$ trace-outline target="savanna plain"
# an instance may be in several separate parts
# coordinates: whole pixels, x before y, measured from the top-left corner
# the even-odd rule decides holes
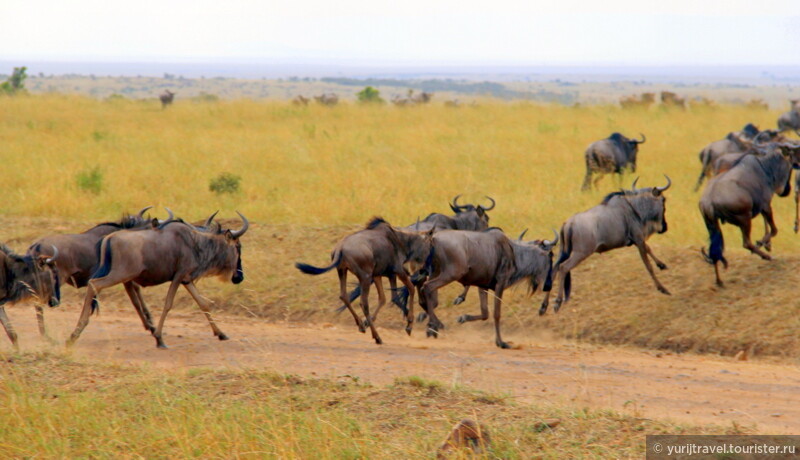
[[[677,110],[623,110],[615,106],[562,106],[488,100],[455,109],[438,104],[405,108],[347,103],[334,107],[298,107],[282,101],[180,101],[163,111],[156,100],[96,99],[53,94],[1,98],[0,240],[20,252],[43,234],[80,231],[152,204],[154,216],[166,217],[165,206],[188,221],[201,221],[218,209],[225,226],[237,226],[236,209],[251,219],[252,227],[242,240],[245,282],[238,286],[210,278],[199,289],[214,302],[218,320],[240,334],[228,342],[216,342],[188,296],[178,295],[178,311],[165,323],[169,350],[158,350],[139,324],[121,287],[100,294],[101,309],[74,350],[64,351],[63,342],[77,318],[84,292],[64,286],[62,305],[45,313],[55,345],[38,337],[32,305],[23,303],[6,309],[21,333],[22,353],[0,340],[0,457],[152,457],[431,458],[450,426],[462,418],[475,418],[489,425],[494,441],[487,458],[642,457],[645,433],[794,433],[786,408],[797,403],[800,306],[794,288],[799,282],[800,238],[794,232],[794,199],[773,199],[779,234],[773,241],[773,261],[765,262],[741,249],[739,230],[723,228],[729,262],[724,289],[714,285],[713,270],[699,255],[708,238],[697,207],[700,148],[749,122],[772,129],[780,112],[728,105]],[[395,225],[408,225],[432,212],[450,213],[447,202],[460,193],[462,202],[486,203],[486,194],[498,202],[489,222],[514,236],[528,228],[527,238],[549,238],[570,215],[598,204],[605,195],[639,178],[639,185],[664,185],[666,173],[673,181],[666,204],[669,232],[649,239],[654,251],[670,268],[657,274],[672,296],[657,293],[634,248],[593,256],[573,272],[573,297],[558,314],[537,315],[542,293],[529,294],[523,285],[504,296],[503,335],[519,346],[514,351],[494,349],[491,322],[459,326],[456,316],[479,310],[475,293],[459,306],[445,304],[459,293],[456,286],[443,289],[440,315],[448,327],[438,339],[425,339],[422,323],[406,338],[398,309],[386,306],[378,320],[388,345],[380,347],[356,330],[349,315],[336,315],[338,284],[334,273],[310,278],[293,268],[296,260],[326,266],[335,242],[377,214]],[[611,375],[615,358],[636,367],[630,356],[666,363],[656,386],[668,394],[703,384],[712,406],[718,389],[709,381],[753,376],[736,391],[762,392],[761,416],[720,406],[700,417],[695,410],[649,412],[647,406],[658,398],[645,388],[623,401],[588,397],[601,382],[582,358],[607,356]],[[648,140],[639,149],[637,174],[602,179],[599,190],[581,193],[586,145],[615,131]],[[470,381],[464,368],[477,362],[494,381],[510,378],[507,367],[493,371],[490,363],[551,359],[565,349],[570,362],[555,370],[571,393],[553,394],[544,375],[512,387]],[[215,194],[208,185],[223,172],[238,177],[238,191]],[[160,287],[144,291],[149,304],[157,314],[167,289]],[[284,351],[294,363],[280,359],[269,337],[293,344]],[[323,355],[344,365],[313,367]],[[561,419],[556,428],[543,426],[543,419]]]

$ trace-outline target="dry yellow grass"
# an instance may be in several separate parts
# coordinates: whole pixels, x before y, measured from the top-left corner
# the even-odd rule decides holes
[[[743,252],[737,230],[724,227],[731,269],[724,275],[730,286],[720,292],[712,286],[712,270],[699,259],[699,247],[707,245],[707,235],[696,207],[700,194],[692,191],[700,166],[696,155],[704,145],[751,121],[763,128],[772,127],[779,113],[733,106],[687,111],[624,111],[616,107],[594,106],[579,108],[485,101],[481,106],[455,109],[434,105],[407,109],[350,105],[298,108],[284,102],[233,101],[213,103],[179,102],[163,112],[156,101],[98,101],[81,97],[51,95],[0,99],[0,137],[4,166],[0,173],[3,223],[0,238],[21,249],[45,232],[81,230],[94,221],[112,219],[146,205],[168,206],[189,219],[200,219],[217,209],[230,218],[238,208],[257,224],[244,241],[244,263],[248,281],[240,287],[209,281],[202,288],[226,309],[274,317],[331,319],[336,300],[334,276],[306,277],[291,267],[297,259],[321,265],[337,240],[376,214],[398,224],[408,224],[432,211],[448,212],[447,201],[458,193],[475,202],[490,194],[498,201],[490,222],[515,235],[527,227],[532,237],[548,236],[569,216],[594,205],[618,186],[613,177],[604,178],[601,191],[579,192],[584,173],[583,152],[587,144],[614,131],[649,137],[639,152],[640,185],[662,184],[664,172],[674,180],[667,201],[668,234],[654,236],[650,241],[671,269],[658,275],[675,294],[669,298],[656,293],[635,251],[623,250],[591,258],[574,273],[574,301],[560,315],[539,319],[535,312],[541,297],[527,298],[521,290],[506,298],[506,326],[546,328],[562,336],[662,347],[731,353],[748,346],[766,354],[795,354],[800,348],[795,332],[798,306],[791,295],[799,279],[795,269],[800,240],[791,232],[794,200],[774,198],[779,234],[774,243],[775,262],[767,263]],[[208,191],[209,181],[223,170],[242,176],[242,192],[220,196]],[[79,189],[75,176],[96,166],[102,171],[104,188],[98,195]],[[477,307],[473,299],[453,311],[452,315]],[[161,302],[163,292],[155,288],[146,294]],[[385,324],[392,325],[397,314],[384,313]],[[753,226],[760,237],[760,222]]]

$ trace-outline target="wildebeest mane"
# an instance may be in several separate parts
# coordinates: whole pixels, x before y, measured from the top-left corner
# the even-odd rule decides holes
[[[197,268],[191,275],[192,278],[198,278],[213,268],[225,268],[228,261],[228,252],[229,246],[226,240],[222,238],[211,236],[196,232],[180,232],[179,235],[191,250],[197,264]],[[235,268],[230,269],[232,272]]]
[[[88,232],[93,229],[103,226],[110,226],[114,228],[121,229],[130,229],[138,226],[145,221],[136,216],[125,214],[119,222],[107,222],[98,224],[86,231]]]
[[[605,205],[607,205],[610,201],[612,199],[616,196],[623,196],[627,193],[626,192],[625,190],[621,190],[610,193],[604,197],[600,204]]]
[[[619,132],[615,132],[610,135],[608,139],[624,151],[627,151],[628,146],[626,142],[627,139]]]
[[[370,230],[374,229],[381,224],[388,224],[382,217],[376,216],[366,223],[365,229]]]

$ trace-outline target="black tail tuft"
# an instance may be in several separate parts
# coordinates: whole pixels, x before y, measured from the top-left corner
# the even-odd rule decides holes
[[[92,298],[91,307],[91,313],[89,314],[94,315],[96,312],[99,316],[99,308],[100,306],[98,301],[97,300],[96,296]]]
[[[571,288],[571,272],[567,272],[564,278],[564,284],[565,298],[565,302],[569,300],[570,296]]]
[[[332,264],[326,267],[316,267],[303,263],[298,262],[294,266],[303,273],[313,275],[317,275],[325,273],[338,266],[341,261],[342,257],[342,253],[338,251],[333,258]]]
[[[408,315],[408,306],[409,291],[407,287],[404,286],[396,289],[396,293],[393,294],[392,302],[399,308],[400,308],[404,316]]]
[[[111,272],[112,266],[112,261],[111,240],[109,239],[100,240],[105,242],[105,252],[101,263],[98,257],[98,261],[100,264],[94,272],[91,277],[91,279],[96,279],[101,278],[107,276]],[[100,249],[98,249],[98,254],[99,256]]]

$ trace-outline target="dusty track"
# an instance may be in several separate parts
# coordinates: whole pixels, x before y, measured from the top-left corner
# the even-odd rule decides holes
[[[145,365],[172,370],[196,367],[273,369],[280,372],[323,377],[340,377],[344,375],[379,384],[391,383],[396,377],[417,376],[511,395],[519,400],[607,408],[651,418],[666,417],[685,422],[752,425],[767,433],[800,434],[800,370],[796,366],[691,355],[678,355],[548,341],[519,332],[506,335],[523,348],[505,351],[495,348],[489,329],[451,326],[439,340],[425,339],[419,326],[410,338],[399,330],[380,329],[386,345],[376,347],[367,336],[348,326],[276,324],[257,319],[221,316],[217,320],[232,339],[227,342],[216,341],[200,312],[182,311],[171,313],[164,338],[171,349],[159,351],[132,311],[106,311],[93,319],[74,349],[76,356],[95,361]],[[32,308],[22,307],[9,309],[23,341],[23,350],[63,349],[63,345],[52,346],[39,339]],[[48,326],[59,342],[70,332],[79,313],[74,307],[47,311]],[[2,336],[0,354],[11,350]]]

